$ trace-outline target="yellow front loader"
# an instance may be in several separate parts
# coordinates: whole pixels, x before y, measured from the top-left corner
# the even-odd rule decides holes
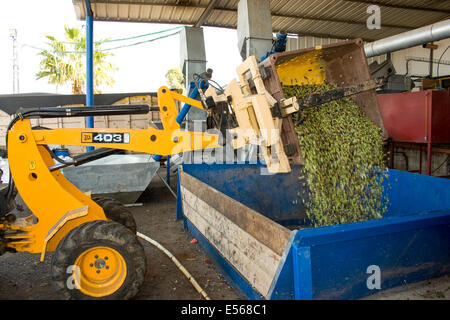
[[[168,155],[189,150],[219,147],[216,135],[183,131],[175,120],[177,113],[175,99],[202,109],[201,103],[178,94],[163,86],[158,93],[158,98],[164,130],[149,129],[57,129],[31,128],[30,118],[132,114],[149,112],[148,105],[102,106],[28,109],[16,116],[8,128],[7,143],[10,170],[12,178],[3,203],[9,205],[15,186],[33,215],[18,219],[4,211],[0,224],[0,252],[11,251],[40,253],[42,262],[46,252],[55,252],[52,263],[52,277],[62,296],[68,298],[131,298],[137,293],[144,280],[146,269],[144,250],[135,237],[136,227],[131,217],[127,216],[128,211],[116,203],[103,199],[93,199],[79,190],[66,179],[59,169],[69,165],[77,165],[109,155],[118,150],[129,150],[153,154]],[[53,144],[92,146],[99,148],[75,158],[72,163],[65,163],[55,156],[48,146]],[[193,148],[193,140],[202,142]],[[54,164],[56,158],[62,162]]]

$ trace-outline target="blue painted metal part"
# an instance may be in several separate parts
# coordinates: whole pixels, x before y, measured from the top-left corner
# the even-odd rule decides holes
[[[68,149],[63,148],[61,149],[53,149],[54,152],[56,156],[61,157],[69,157],[70,155],[68,151]]]
[[[170,186],[170,156],[167,156],[166,174],[166,181],[169,186]]]
[[[307,198],[306,189],[299,183],[298,174],[302,166],[292,166],[292,171],[289,173],[282,173],[274,175],[262,175],[264,165],[260,164],[203,164],[183,164],[183,170],[201,181],[269,218],[282,224],[289,221],[303,221],[306,217],[305,212],[305,208],[302,201],[292,201],[296,199]]]
[[[313,295],[312,290],[312,283],[311,260],[311,249],[309,246],[305,246],[299,247],[296,243],[292,246],[293,252],[293,258],[294,286],[294,296],[296,300],[312,300]]]
[[[204,90],[208,89],[209,85],[208,82],[200,78],[197,81],[197,85],[193,82],[190,83],[190,91],[189,98],[193,99],[197,99],[199,94],[198,88],[200,88]],[[181,124],[185,118],[191,107],[192,106],[186,103],[185,103],[176,118],[177,123]]]
[[[94,106],[93,80],[94,76],[93,67],[93,14],[91,9],[90,0],[85,0],[86,6],[86,106]],[[94,117],[90,116],[86,118],[86,128],[94,128]],[[95,148],[88,146],[86,151],[91,151]]]
[[[179,171],[183,169],[182,168],[181,166],[178,171],[177,180],[177,204],[176,219],[178,220],[184,217],[183,212],[182,201],[181,192],[180,175]],[[185,227],[186,229],[186,224]]]
[[[381,219],[320,228],[302,229],[297,232],[293,247],[297,249],[307,247],[311,248],[310,261],[312,273],[311,279],[313,291],[311,296],[315,299],[354,299],[379,292],[368,288],[367,283],[369,275],[367,271],[368,267],[374,265],[380,268],[381,290],[404,284],[436,277],[450,272],[449,243],[450,210],[443,212]],[[310,281],[304,281],[296,284],[296,289],[300,292],[309,290]],[[304,257],[298,256],[297,259],[306,261]],[[303,262],[297,262],[300,266]]]
[[[383,218],[361,222],[314,228],[310,227],[292,231],[268,294],[267,299],[355,299],[379,292],[379,289],[369,289],[367,282],[371,275],[367,268],[374,265],[380,268],[381,291],[404,284],[428,279],[450,273],[450,180],[389,169],[389,177],[383,182],[385,186],[385,194],[389,199],[388,211]],[[271,176],[261,176],[261,165],[237,164],[184,164],[183,171],[208,184],[217,190],[272,219],[285,222],[298,220],[299,212],[294,209],[300,205],[301,183],[296,177],[299,169],[294,167],[291,173]],[[244,292],[249,285],[227,276]],[[206,244],[200,244],[210,246],[206,253],[221,256],[210,243]],[[221,270],[226,273],[236,272],[229,263],[227,267]],[[202,237],[193,225],[187,227],[195,231],[198,237]],[[270,204],[262,199],[269,196],[274,203]],[[177,205],[182,213],[181,200]],[[289,187],[296,190],[291,193]],[[182,215],[177,212],[177,217]]]
[[[415,174],[397,170],[389,170],[389,178],[383,182],[389,196],[389,210],[385,216],[393,215],[397,216],[423,212],[450,209],[450,180],[441,178],[418,174]]]
[[[297,231],[291,231],[291,233],[288,242],[281,258],[281,260],[270,288],[267,297],[273,300],[295,300],[294,287],[294,269],[292,261],[293,261],[293,248],[292,244],[295,238]]]
[[[273,46],[272,50],[267,52],[261,59],[262,62],[264,60],[272,54],[275,53],[284,52],[286,49],[287,38],[287,34],[283,33],[278,33]]]

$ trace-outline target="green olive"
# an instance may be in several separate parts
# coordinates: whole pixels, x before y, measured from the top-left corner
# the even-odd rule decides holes
[[[384,186],[382,182],[388,176],[385,167],[386,155],[383,148],[383,143],[380,129],[368,119],[359,106],[351,98],[343,98],[319,106],[303,110],[301,114],[304,121],[296,127],[302,154],[305,160],[305,165],[299,174],[301,178],[300,183],[306,183],[308,190],[308,197],[302,198],[309,219],[314,226],[322,226],[361,221],[381,217],[387,210],[388,201],[384,197]],[[337,88],[337,86],[328,84],[319,85],[301,85],[282,86],[286,98],[292,97],[303,98],[312,94],[325,92]]]

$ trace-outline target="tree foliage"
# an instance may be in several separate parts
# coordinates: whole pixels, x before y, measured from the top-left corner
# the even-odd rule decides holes
[[[180,68],[179,67],[175,67],[168,70],[166,74],[167,83],[170,89],[183,89],[184,87],[184,77],[182,72]]]
[[[60,41],[51,35],[45,35],[48,41],[47,44],[48,48],[39,53],[42,59],[39,65],[39,71],[36,75],[36,79],[47,78],[49,83],[59,85],[71,84],[73,94],[82,94],[86,85],[86,36],[77,28],[71,28],[65,25],[65,41]],[[101,43],[94,43],[94,54],[93,58],[94,70],[94,93],[100,93],[100,87],[104,85],[111,87],[114,85],[114,80],[110,73],[118,69],[107,59],[114,54],[100,51],[101,47]]]

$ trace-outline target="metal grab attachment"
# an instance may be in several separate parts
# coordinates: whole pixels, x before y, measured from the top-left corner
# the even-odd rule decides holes
[[[298,99],[298,103],[301,109],[305,109],[311,107],[319,105],[353,95],[366,91],[378,88],[382,85],[381,82],[370,80],[363,83],[352,86],[328,91],[321,94],[314,94],[302,99]]]
[[[283,118],[293,113],[298,112],[297,117],[297,125],[302,123],[301,111],[306,109],[324,104],[333,101],[346,97],[358,94],[362,92],[371,90],[382,86],[382,81],[370,80],[359,84],[347,87],[327,91],[323,93],[310,95],[304,98],[299,98],[293,97],[274,104],[271,108],[271,113],[273,117]]]
[[[302,110],[316,106],[317,106],[349,96],[355,95],[362,92],[378,88],[383,85],[381,81],[370,80],[363,83],[343,88],[332,90],[319,94],[314,94],[302,99],[297,99],[298,110],[297,116],[297,120],[296,125],[301,124],[303,121],[301,114]]]
[[[295,112],[298,112],[297,124],[301,123],[301,117],[300,112],[305,109],[321,105],[333,101],[346,97],[358,94],[362,92],[378,88],[378,87],[382,86],[382,81],[377,81],[371,80],[360,84],[328,91],[320,94],[314,94],[301,99],[294,97],[289,98],[276,103],[271,108],[271,113],[273,117],[283,118]]]

